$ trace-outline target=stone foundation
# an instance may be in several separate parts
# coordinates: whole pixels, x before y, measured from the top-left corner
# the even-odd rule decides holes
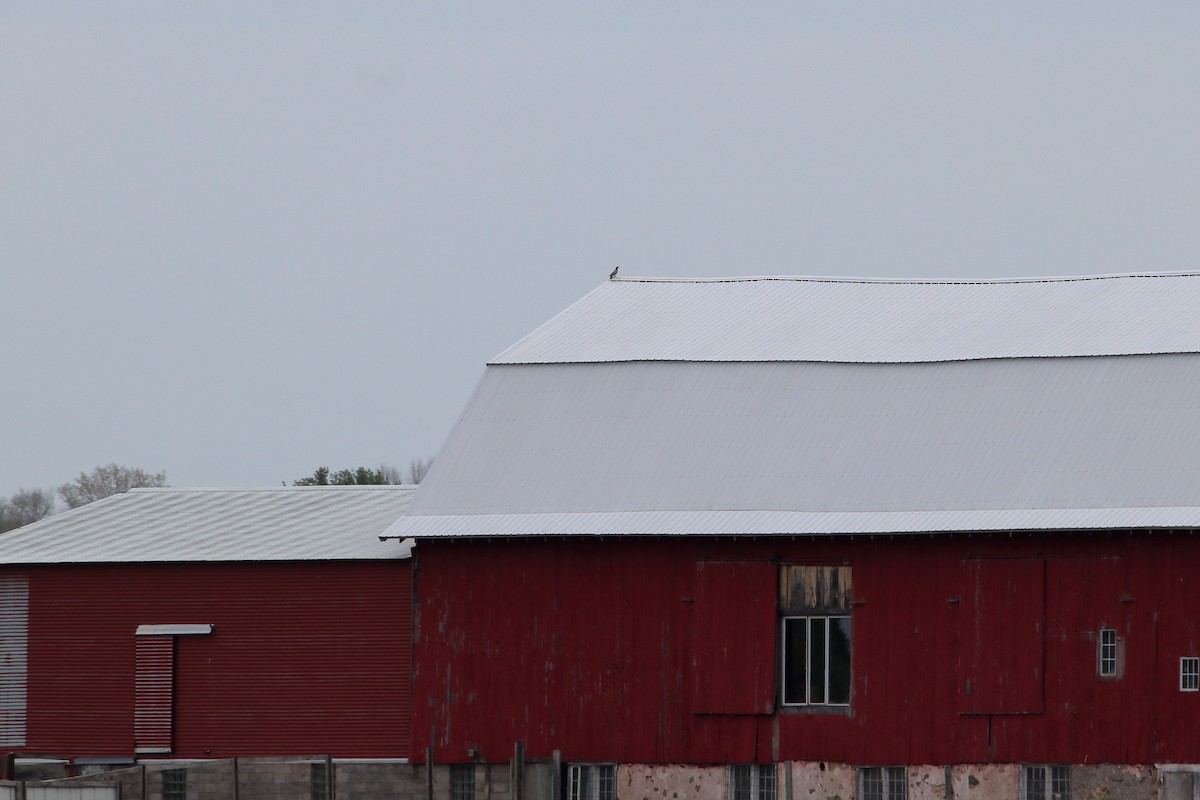
[[[301,759],[247,759],[198,762],[154,762],[79,778],[43,782],[39,785],[71,786],[104,782],[119,784],[122,800],[163,800],[164,772],[174,769],[186,770],[187,800],[324,800],[324,759]],[[1071,800],[1190,800],[1193,785],[1200,791],[1200,765],[1073,765],[1070,769]],[[907,800],[1017,800],[1021,795],[1021,765],[1010,764],[977,764],[969,765],[919,765],[907,767]],[[725,766],[622,764],[616,768],[616,800],[729,800],[729,769]],[[423,765],[353,760],[333,763],[333,800],[430,800],[429,774]],[[858,766],[833,762],[786,762],[775,765],[776,800],[855,800],[858,795]],[[473,765],[474,800],[570,800],[559,780],[559,766],[546,761],[525,761],[520,779],[520,798],[514,797],[514,766],[510,763]],[[450,800],[450,766],[434,765],[432,772],[432,800]]]

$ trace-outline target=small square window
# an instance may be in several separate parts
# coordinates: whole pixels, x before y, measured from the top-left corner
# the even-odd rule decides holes
[[[474,800],[475,792],[475,766],[472,762],[465,764],[450,764],[450,794],[451,800]]]
[[[1101,677],[1115,677],[1117,673],[1117,637],[1115,629],[1107,628],[1100,629],[1098,662],[1098,672]]]
[[[571,765],[568,770],[568,800],[615,800],[615,764],[583,764],[581,765]]]
[[[770,765],[730,765],[728,770],[727,789],[727,800],[776,800],[777,792],[776,765]]]
[[[1180,673],[1179,684],[1181,692],[1195,692],[1200,691],[1200,658],[1194,657],[1182,657],[1180,660]]]
[[[905,767],[863,767],[858,770],[859,796],[862,800],[907,800],[907,772]]]
[[[1070,800],[1070,768],[1066,765],[1042,765],[1026,765],[1022,767],[1021,800]]]

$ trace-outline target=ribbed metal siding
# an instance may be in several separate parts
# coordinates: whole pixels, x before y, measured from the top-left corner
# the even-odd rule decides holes
[[[328,753],[338,757],[409,757],[410,595],[409,562],[347,561],[250,564],[59,565],[31,568],[30,707],[29,748],[66,756],[129,753],[134,743],[135,649],[135,631],[140,624],[212,623],[211,636],[175,636],[172,756],[186,758]]]
[[[172,744],[172,714],[174,691],[174,637],[166,635],[136,636],[134,729],[136,753],[170,753]]]
[[[20,747],[25,745],[26,735],[28,606],[28,580],[22,575],[0,575],[0,747]]]

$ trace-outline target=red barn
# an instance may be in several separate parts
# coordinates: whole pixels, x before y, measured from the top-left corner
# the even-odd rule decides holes
[[[377,535],[405,509],[414,487],[382,486],[253,489],[135,489],[44,520],[0,537],[0,658],[0,744],[5,750],[54,756],[80,764],[125,764],[144,759],[183,759],[314,754],[361,758],[406,758],[409,752],[410,543],[380,542]]]
[[[418,538],[414,654],[414,753],[442,764],[504,761],[520,741],[527,759],[562,759],[568,800],[844,798],[965,798],[1193,797],[1200,760],[1200,582],[1200,275],[1167,274],[964,283],[779,279],[609,281],[493,360],[408,512],[386,535]]]

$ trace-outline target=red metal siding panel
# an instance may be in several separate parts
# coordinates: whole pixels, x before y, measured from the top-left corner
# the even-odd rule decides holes
[[[703,562],[696,563],[695,572],[693,620],[690,628],[692,661],[690,688],[691,709],[696,713],[723,714],[771,714],[775,704],[775,646],[777,618],[777,566],[768,562]]]
[[[1036,761],[1079,763],[1200,763],[1200,742],[1194,734],[1200,695],[1178,692],[1178,657],[1200,652],[1200,598],[1192,578],[1200,561],[1200,536],[1159,532],[1014,536],[856,538],[851,540],[749,539],[467,541],[422,543],[415,667],[415,752],[433,743],[437,760],[460,761],[475,746],[489,762],[507,760],[517,739],[526,743],[529,758],[546,758],[557,748],[566,760],[609,760],[658,763],[710,763],[804,759],[874,764],[937,764]],[[765,715],[693,713],[692,662],[706,622],[696,562],[775,560],[785,563],[849,563],[854,574],[852,707],[847,711],[789,709]],[[1126,649],[1124,677],[1100,680],[1095,671],[1095,637],[1101,626],[1119,629]],[[1040,713],[960,714],[958,694],[969,669],[992,709],[1040,709]],[[960,664],[960,654],[982,642],[993,648]],[[753,682],[754,664],[727,662]],[[1001,664],[1002,676],[979,675],[985,664]],[[1018,646],[1017,657],[994,652]],[[774,634],[767,649],[774,666]]]
[[[340,757],[408,757],[412,698],[409,688],[410,564],[406,562],[311,562],[255,564],[59,565],[26,569],[30,580],[29,749],[62,756],[131,755],[135,746],[135,638],[138,624],[212,623],[210,636],[183,636],[175,638],[174,671],[173,756],[184,758],[328,753]]]
[[[1039,559],[966,560],[963,565],[963,626],[961,648],[961,680],[959,690],[959,711],[969,714],[1013,714],[1040,713],[1043,707],[1045,618],[1044,595],[1044,562]]]
[[[135,637],[135,684],[134,737],[135,751],[141,753],[170,753],[172,746],[172,716],[174,692],[174,637],[161,635]]]

